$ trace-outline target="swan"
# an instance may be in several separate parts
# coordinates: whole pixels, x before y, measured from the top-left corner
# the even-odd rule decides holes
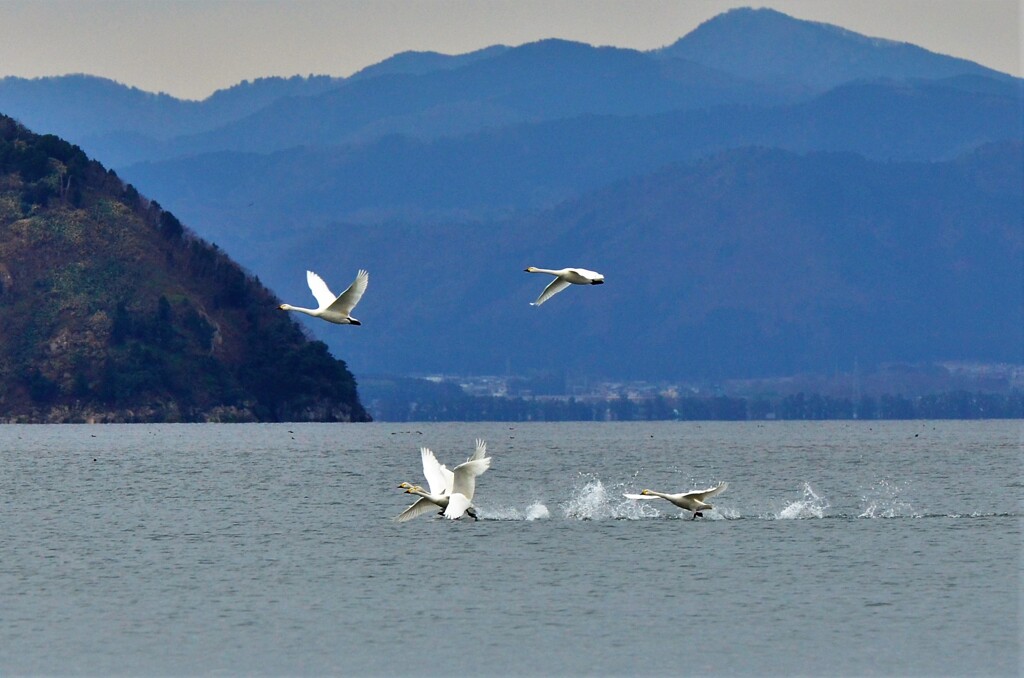
[[[714,508],[709,504],[705,503],[704,500],[722,492],[728,487],[728,483],[722,482],[716,486],[705,490],[697,490],[684,493],[672,494],[663,493],[645,489],[639,494],[624,494],[623,496],[630,499],[639,500],[662,498],[681,508],[693,512],[692,520],[699,516],[703,517],[702,511]]]
[[[360,269],[353,283],[339,297],[334,295],[319,275],[311,271],[307,271],[307,282],[312,293],[318,303],[318,308],[312,309],[299,307],[283,304],[279,305],[279,310],[300,312],[336,324],[362,325],[360,321],[350,315],[351,312],[361,299],[368,285],[368,271]]]
[[[544,273],[556,276],[554,280],[546,287],[536,301],[531,303],[532,306],[539,306],[551,297],[563,290],[571,284],[588,285],[604,284],[604,276],[596,272],[580,268],[566,268],[555,270],[538,268],[531,266],[523,270],[529,273]]]
[[[453,520],[467,514],[477,520],[476,512],[472,505],[472,499],[475,492],[475,479],[489,468],[492,459],[486,456],[486,442],[477,438],[474,453],[463,463],[450,470],[438,462],[433,452],[424,446],[420,448],[424,474],[429,489],[425,490],[421,486],[403,482],[398,487],[405,489],[406,493],[418,495],[420,498],[395,518],[396,522],[404,522],[430,511],[436,506],[442,508],[441,513],[447,518]]]

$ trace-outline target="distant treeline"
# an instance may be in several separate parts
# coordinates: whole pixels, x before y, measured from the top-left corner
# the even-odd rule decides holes
[[[399,422],[418,421],[603,421],[714,420],[733,421],[774,419],[781,420],[1002,419],[1024,418],[1024,390],[1005,394],[959,391],[914,397],[898,395],[864,396],[856,400],[804,393],[775,397],[731,397],[727,396],[668,398],[659,396],[640,400],[621,398],[601,401],[568,399],[471,396],[449,391],[446,397],[416,399],[379,397],[372,400],[370,409],[375,420]]]

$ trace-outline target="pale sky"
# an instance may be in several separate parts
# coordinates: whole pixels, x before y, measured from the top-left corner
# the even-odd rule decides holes
[[[494,44],[516,45],[552,37],[645,50],[670,44],[708,18],[734,7],[771,7],[797,18],[831,23],[866,35],[913,43],[936,52],[962,57],[1013,75],[1022,76],[1022,0],[770,0],[766,2],[715,0],[0,0],[0,76],[34,77],[78,73],[98,75],[153,92],[161,91],[183,98],[199,99],[244,80],[260,77],[319,74],[345,76],[403,50],[430,50],[456,55]]]

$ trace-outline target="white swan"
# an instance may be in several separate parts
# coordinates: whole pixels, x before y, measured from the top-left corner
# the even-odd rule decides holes
[[[354,282],[340,295],[336,297],[319,275],[311,271],[307,271],[307,282],[312,293],[318,303],[318,308],[312,309],[299,307],[283,304],[279,305],[279,310],[300,312],[336,324],[344,324],[361,325],[360,321],[354,318],[350,314],[363,295],[368,285],[368,272],[364,270],[359,270]]]
[[[424,446],[420,448],[424,474],[430,491],[424,490],[421,486],[403,482],[398,486],[405,489],[407,494],[417,494],[420,498],[395,518],[396,522],[405,522],[432,510],[437,505],[445,517],[454,520],[466,514],[478,520],[476,512],[472,505],[472,499],[475,492],[475,479],[489,468],[492,459],[486,456],[486,442],[477,438],[474,452],[467,461],[455,467],[453,471],[438,462],[432,451]]]
[[[596,272],[580,268],[565,268],[557,270],[544,269],[531,266],[523,270],[530,273],[544,273],[556,276],[554,280],[546,287],[536,301],[530,304],[538,307],[551,297],[563,290],[571,284],[588,285],[604,284],[604,276]]]
[[[653,491],[646,489],[642,490],[641,494],[624,494],[623,496],[630,499],[639,500],[662,498],[681,508],[693,512],[692,520],[699,516],[703,517],[702,511],[714,508],[709,504],[705,503],[704,500],[722,492],[728,487],[728,483],[723,482],[714,487],[704,490],[697,490],[684,493],[670,494]]]

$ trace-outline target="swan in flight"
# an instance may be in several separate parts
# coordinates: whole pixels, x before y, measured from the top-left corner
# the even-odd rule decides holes
[[[663,493],[645,489],[639,494],[624,494],[623,496],[630,499],[639,500],[662,498],[681,508],[693,512],[692,520],[699,516],[703,517],[702,511],[714,508],[709,504],[705,503],[704,500],[722,492],[728,487],[728,483],[722,482],[716,486],[705,490],[697,490],[684,493],[672,494]]]
[[[570,284],[587,285],[596,285],[604,283],[604,276],[596,272],[580,268],[565,268],[557,270],[544,269],[531,266],[523,270],[530,273],[544,273],[556,276],[554,280],[546,287],[536,301],[531,303],[532,306],[539,306],[556,294],[567,288]]]
[[[421,497],[394,519],[398,522],[405,522],[439,507],[446,518],[453,520],[467,514],[477,520],[477,514],[471,503],[475,490],[475,479],[489,468],[492,459],[486,456],[486,442],[477,438],[474,452],[467,461],[450,470],[438,462],[433,452],[427,447],[420,447],[424,475],[429,489],[425,491],[421,486],[403,482],[398,486],[407,492]]]
[[[316,309],[303,308],[284,304],[279,305],[279,310],[300,312],[336,324],[344,324],[361,325],[360,321],[350,315],[351,312],[361,299],[368,285],[368,272],[360,269],[354,281],[339,297],[334,295],[320,276],[311,271],[307,271],[307,283],[318,304]]]

